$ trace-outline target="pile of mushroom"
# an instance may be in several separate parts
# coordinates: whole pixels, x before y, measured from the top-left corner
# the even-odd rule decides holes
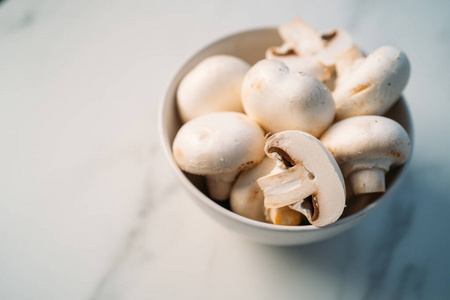
[[[385,46],[375,50],[366,57],[343,28],[321,35],[302,20],[296,19],[278,28],[284,43],[267,49],[266,58],[251,66],[240,58],[227,55],[212,56],[201,62],[182,79],[177,92],[177,104],[180,118],[184,123],[175,137],[172,148],[175,161],[183,171],[205,177],[208,194],[214,201],[228,201],[232,211],[244,217],[277,225],[311,225],[322,227],[336,222],[342,215],[350,196],[362,199],[368,195],[378,196],[386,191],[385,176],[391,168],[404,164],[409,155],[411,146],[409,136],[403,127],[393,120],[383,116],[399,98],[408,81],[410,69],[406,54],[392,47]]]

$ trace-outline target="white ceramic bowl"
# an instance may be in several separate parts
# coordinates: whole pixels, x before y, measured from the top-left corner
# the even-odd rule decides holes
[[[377,208],[382,203],[391,197],[402,176],[409,161],[404,165],[390,171],[386,179],[387,191],[379,198],[361,210],[344,218],[328,226],[320,228],[311,225],[305,226],[282,226],[259,222],[238,215],[218,204],[206,196],[204,182],[201,177],[183,173],[176,164],[172,156],[171,147],[174,138],[181,125],[176,108],[176,90],[182,78],[201,61],[210,56],[220,54],[227,54],[237,56],[252,64],[264,58],[265,51],[268,47],[281,44],[281,40],[275,28],[267,29],[256,29],[235,34],[219,40],[202,49],[189,59],[175,74],[171,79],[162,99],[159,114],[159,131],[162,144],[170,165],[182,185],[189,193],[192,199],[205,213],[228,229],[251,240],[262,243],[276,245],[296,245],[310,243],[328,238],[343,232],[356,224]],[[412,139],[412,121],[406,104],[403,98],[396,103],[386,115],[400,123],[407,131]]]

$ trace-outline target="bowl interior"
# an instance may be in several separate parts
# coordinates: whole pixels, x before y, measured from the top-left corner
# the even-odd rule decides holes
[[[174,161],[171,152],[171,148],[174,138],[182,123],[179,118],[176,103],[176,94],[177,88],[182,78],[200,62],[204,59],[213,55],[224,54],[234,55],[243,59],[252,65],[258,61],[264,58],[266,49],[272,46],[281,45],[282,41],[275,28],[252,30],[232,35],[217,41],[204,48],[198,52],[185,63],[176,73],[172,78],[163,96],[160,114],[160,133],[164,149],[171,165],[175,171],[188,179],[183,181],[188,185],[188,189],[195,188],[202,192],[204,196],[199,199],[206,204],[216,206],[216,209],[221,210],[226,214],[231,216],[226,205],[217,203],[209,199],[207,196],[205,183],[202,177],[184,173],[179,170]],[[386,193],[363,208],[359,207],[349,208],[341,219],[336,224],[348,222],[358,218],[372,210],[385,198],[389,191],[399,179],[405,168],[406,164],[393,169],[386,175]],[[413,130],[410,115],[405,100],[402,98],[384,115],[395,120],[405,128],[412,140]],[[286,226],[275,225],[252,221],[254,225],[258,223],[265,227],[269,226],[275,229]],[[315,226],[294,226],[288,230],[304,230]],[[232,213],[233,216],[242,221],[242,217]]]

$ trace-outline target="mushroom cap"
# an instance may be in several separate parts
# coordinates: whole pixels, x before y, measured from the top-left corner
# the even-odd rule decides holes
[[[327,33],[321,34],[304,21],[298,18],[296,18],[289,23],[283,25],[278,28],[278,32],[285,43],[289,44],[294,53],[295,54],[302,57],[307,56],[316,55],[318,60],[327,66],[331,66],[335,64],[335,56],[353,46],[353,41],[349,33],[343,29],[339,28]]]
[[[302,20],[295,19],[290,23],[279,27],[279,32],[285,42],[281,47],[271,47],[266,50],[266,59],[276,59],[281,61],[287,65],[293,72],[301,72],[309,74],[324,82],[331,79],[334,73],[334,66],[336,62],[336,57],[342,52],[352,47],[353,43],[351,36],[344,29],[336,29],[329,33],[321,35]]]
[[[189,173],[200,175],[209,175],[236,172],[247,169],[260,162],[264,156],[264,132],[256,123],[247,116],[241,113],[233,112],[218,112],[202,116],[185,123],[178,132],[174,140],[172,150],[176,162],[181,169]]]
[[[346,72],[350,69],[354,68],[355,61],[357,60],[365,57],[364,54],[359,47],[355,46],[352,47],[338,54],[335,59],[336,61],[336,72],[340,78]]]
[[[282,25],[278,29],[279,34],[284,41],[293,45],[293,47],[299,56],[303,56],[313,54],[319,50],[323,48],[324,41],[321,36],[317,31],[304,21],[300,18],[296,18],[289,23]]]
[[[238,214],[251,219],[263,222],[266,220],[264,202],[264,195],[257,183],[257,179],[270,173],[275,166],[275,162],[266,156],[259,164],[252,168],[244,171],[240,173],[235,182],[231,191],[230,198],[230,206],[232,211]]]
[[[357,66],[358,66],[360,62],[364,61],[364,53],[356,46],[354,46],[342,52],[336,56],[335,60],[337,65],[335,65],[337,78],[336,81],[336,86],[339,86],[343,82],[345,82],[347,75],[348,77]]]
[[[376,50],[360,62],[345,78],[345,80],[339,80],[333,95],[336,105],[336,117],[338,121],[349,117],[360,115],[382,115],[398,100],[409,79],[410,69],[409,61],[403,52],[390,46],[384,46]]]
[[[181,81],[177,91],[177,102],[181,120],[185,122],[205,114],[221,111],[232,111],[243,112],[240,94],[242,81],[246,73],[250,69],[250,65],[242,59],[228,55],[217,55],[206,58],[187,74]]]
[[[381,116],[358,116],[343,120],[332,125],[322,136],[320,140],[328,149],[333,155],[340,166],[343,173],[346,177],[351,173],[357,170],[375,168],[387,171],[391,168],[389,167],[403,164],[407,159],[409,155],[411,146],[409,137],[405,129],[394,120]]]
[[[331,69],[319,61],[314,55],[304,56],[299,56],[294,53],[289,49],[287,44],[285,44],[280,47],[272,47],[266,50],[266,59],[273,59],[278,60],[286,64],[292,72],[301,73],[306,73],[313,76],[322,82],[323,82],[331,78],[332,74],[333,73]]]
[[[291,72],[283,62],[275,60],[261,60],[252,67],[245,77],[242,86],[242,99],[245,111],[250,117],[261,125],[266,131],[274,133],[286,130],[299,130],[307,132],[315,136],[319,136],[333,121],[335,112],[333,99],[328,88],[317,79],[310,75]]]
[[[321,36],[324,41],[324,47],[315,54],[316,59],[326,66],[334,66],[336,62],[336,57],[341,53],[345,51],[353,46],[353,41],[349,33],[343,29],[339,28]]]
[[[274,134],[267,139],[265,149],[266,154],[273,159],[281,161],[289,165],[285,172],[281,172],[274,175],[270,174],[259,179],[258,183],[265,193],[265,204],[266,208],[277,207],[282,207],[287,205],[305,214],[312,225],[323,226],[333,223],[341,216],[345,205],[345,182],[339,166],[327,148],[316,137],[304,132],[292,130]],[[311,207],[306,208],[304,199],[311,195],[313,199]],[[267,197],[270,189],[273,193],[273,201]],[[294,206],[300,202],[300,210]]]

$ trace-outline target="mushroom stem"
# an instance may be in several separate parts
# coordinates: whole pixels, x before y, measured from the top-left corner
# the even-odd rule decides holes
[[[299,212],[292,209],[286,206],[287,207],[275,208],[270,208],[266,209],[266,219],[267,221],[276,225],[299,225],[302,221],[302,216]]]
[[[261,178],[257,181],[259,185],[264,192],[265,200],[264,204],[266,208],[277,208],[293,204],[293,203],[300,202],[317,191],[317,187],[314,181],[314,175],[306,170],[302,165],[295,165],[284,172],[276,174],[270,174]]]
[[[357,170],[350,174],[349,177],[355,195],[358,195],[370,193],[378,193],[385,192],[385,170],[377,168],[370,169],[365,169]]]
[[[232,186],[239,172],[230,172],[230,173],[207,175],[206,178],[207,187],[211,198],[217,201],[223,201],[229,198]]]

